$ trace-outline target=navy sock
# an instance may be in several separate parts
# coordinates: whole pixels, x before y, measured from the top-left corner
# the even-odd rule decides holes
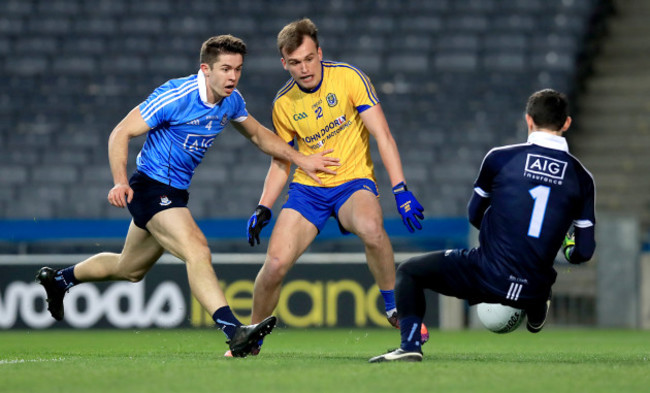
[[[55,277],[55,281],[60,289],[66,290],[81,282],[75,278],[74,273],[74,265],[57,271]]]
[[[387,312],[391,311],[396,308],[394,293],[394,290],[390,289],[392,290],[380,290],[381,293],[384,300],[386,313]]]
[[[212,317],[216,324],[226,335],[228,339],[231,339],[233,336],[237,327],[242,325],[240,321],[235,317],[231,310],[229,306],[226,305],[216,310]]]
[[[421,352],[421,329],[422,319],[416,316],[408,316],[410,317],[401,318],[400,321],[401,343],[401,348],[406,351],[416,351]]]

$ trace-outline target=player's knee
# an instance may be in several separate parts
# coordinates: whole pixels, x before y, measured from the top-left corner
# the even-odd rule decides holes
[[[133,272],[125,272],[122,276],[123,279],[130,282],[135,283],[142,281],[146,274],[146,271],[135,271]]]
[[[359,226],[358,233],[359,236],[367,247],[371,247],[376,248],[382,247],[385,243],[387,239],[386,233],[381,222],[374,220],[366,220],[363,224]]]
[[[200,264],[205,263],[212,264],[211,256],[212,257],[209,247],[205,246],[204,247],[200,247],[189,252],[187,254],[185,261],[188,264]]]
[[[281,258],[273,256],[268,256],[264,264],[264,271],[265,279],[272,282],[282,282],[288,271],[291,265],[285,261]]]
[[[396,270],[396,274],[398,274],[402,276],[411,276],[414,264],[414,263],[413,259],[409,259],[399,264]]]
[[[396,270],[396,283],[395,287],[398,288],[415,287],[416,279],[415,273],[412,269],[412,264],[410,264],[406,261],[399,264]]]

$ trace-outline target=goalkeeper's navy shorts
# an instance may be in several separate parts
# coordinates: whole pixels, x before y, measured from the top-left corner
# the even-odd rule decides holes
[[[455,249],[433,252],[414,257],[398,266],[397,278],[398,282],[401,275],[407,275],[421,287],[430,289],[441,294],[467,300],[470,305],[483,302],[507,304],[513,307],[525,309],[545,303],[550,293],[550,287],[545,283],[530,282],[531,280],[516,280],[513,274],[503,273],[499,279],[493,278],[500,275],[485,269],[491,269],[481,258],[479,249]]]
[[[178,189],[157,181],[136,170],[128,183],[134,192],[132,201],[127,205],[130,213],[133,217],[134,224],[139,227],[146,230],[146,225],[155,214],[166,209],[178,207],[186,207],[189,199],[189,192],[186,190]]]
[[[345,235],[350,233],[340,223],[338,219],[338,212],[341,207],[349,198],[354,193],[360,190],[366,190],[378,197],[379,195],[375,182],[369,179],[356,179],[334,187],[328,187],[308,186],[292,182],[289,187],[288,194],[288,199],[283,208],[289,208],[297,211],[317,228],[319,232],[323,229],[329,217],[332,216],[337,219],[341,233]]]

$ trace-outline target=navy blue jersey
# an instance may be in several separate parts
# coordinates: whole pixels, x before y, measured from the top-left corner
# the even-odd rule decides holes
[[[215,104],[208,103],[204,73],[200,70],[197,74],[182,78],[170,80],[155,90],[139,107],[142,117],[151,128],[144,145],[137,158],[137,169],[151,178],[178,189],[187,189],[196,168],[207,150],[230,121],[244,122],[248,115],[245,102],[238,90]]]
[[[553,267],[556,255],[562,244],[565,235],[572,224],[577,228],[589,228],[592,235],[595,222],[595,188],[592,176],[575,157],[569,153],[566,140],[562,137],[542,132],[532,132],[527,143],[501,147],[491,150],[484,159],[475,185],[475,200],[479,196],[484,207],[478,214],[483,214],[480,222],[479,249],[483,282],[492,291],[510,300],[529,299],[547,296],[557,274]],[[470,219],[472,223],[472,213],[470,208]]]

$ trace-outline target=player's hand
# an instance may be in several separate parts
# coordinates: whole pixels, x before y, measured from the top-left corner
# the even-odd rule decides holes
[[[259,246],[260,242],[259,235],[261,231],[270,221],[272,217],[272,211],[266,207],[262,205],[258,205],[253,214],[248,221],[247,227],[247,231],[248,241],[252,248],[255,244],[255,240]]]
[[[418,219],[422,220],[424,217],[422,213],[424,209],[411,192],[407,190],[405,182],[401,182],[392,189],[394,194],[398,210],[403,219],[403,223],[412,234],[415,226],[419,231],[422,227]]]
[[[575,242],[574,235],[572,234],[566,234],[562,246],[562,250],[565,258],[567,261],[571,263],[570,256],[572,251],[575,246]]]
[[[323,182],[318,178],[317,173],[320,172],[335,175],[337,172],[327,167],[340,166],[340,159],[338,158],[326,156],[334,151],[333,149],[327,149],[327,150],[309,155],[305,155],[297,165],[301,167],[305,173],[319,184]]]
[[[107,198],[110,204],[114,206],[122,208],[126,207],[127,203],[131,203],[133,196],[134,192],[128,184],[124,183],[117,183],[109,192]]]

